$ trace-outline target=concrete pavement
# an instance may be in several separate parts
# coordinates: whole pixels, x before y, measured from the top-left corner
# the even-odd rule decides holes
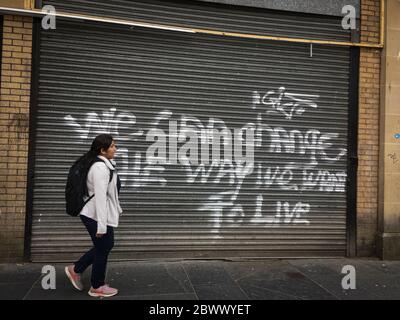
[[[131,262],[109,262],[107,281],[110,285],[119,288],[120,294],[110,299],[133,300],[352,300],[356,299],[379,300],[400,300],[400,262],[388,262],[372,259],[308,259],[296,260],[286,260],[222,261],[218,260],[206,261],[189,260],[169,262],[151,261]],[[72,286],[64,273],[64,264],[54,264],[56,271],[56,290],[44,290],[41,283],[42,277],[41,271],[44,264],[0,264],[0,299],[51,300],[80,300],[95,299],[86,294],[90,284],[90,268],[84,275],[83,280],[86,287],[84,292],[78,292]],[[340,272],[345,265],[354,265],[356,272],[356,290],[344,290],[341,285],[344,275]]]

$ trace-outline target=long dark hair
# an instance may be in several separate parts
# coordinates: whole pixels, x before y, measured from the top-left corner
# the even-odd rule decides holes
[[[97,156],[101,154],[101,149],[107,150],[111,145],[113,141],[114,140],[112,136],[108,134],[99,134],[93,141],[90,150],[82,156],[75,162],[79,163],[78,162],[84,167],[88,169],[89,169],[95,160]]]

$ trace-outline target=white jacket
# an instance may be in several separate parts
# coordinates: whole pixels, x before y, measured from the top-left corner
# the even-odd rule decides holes
[[[81,214],[98,222],[97,234],[107,234],[107,226],[118,227],[119,217],[122,212],[119,200],[117,186],[117,174],[114,167],[115,166],[115,162],[102,156],[97,156],[104,161],[94,163],[89,170],[87,180],[87,185],[89,197],[94,194],[94,196],[85,206],[80,213]],[[112,181],[109,183],[110,175],[110,170],[114,171]]]

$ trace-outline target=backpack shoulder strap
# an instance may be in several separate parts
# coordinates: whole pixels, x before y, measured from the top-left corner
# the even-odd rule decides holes
[[[110,172],[109,184],[111,182],[113,177],[114,171],[108,168],[108,166],[106,165]],[[101,159],[97,157],[96,158],[93,163],[93,164],[99,162],[103,162],[105,165],[105,162]]]

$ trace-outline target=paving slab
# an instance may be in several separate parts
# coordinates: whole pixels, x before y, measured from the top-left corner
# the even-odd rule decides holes
[[[7,283],[25,283],[29,282],[33,284],[41,275],[42,265],[30,264],[0,264],[0,284]]]
[[[242,289],[246,294],[249,298],[249,300],[303,300],[298,297],[287,294],[280,292],[273,291],[269,289],[257,287],[247,283],[242,283],[241,286]]]
[[[191,282],[194,287],[198,286],[211,285],[225,285],[234,284],[233,280],[228,273],[221,262],[184,262],[183,266]]]
[[[121,294],[138,295],[163,294],[188,294],[193,294],[194,291],[189,279],[182,265],[176,263],[172,264],[159,263],[155,264],[147,263],[132,263],[128,265],[116,266],[112,269],[109,270],[107,279],[109,280],[110,284],[118,288],[121,288]]]
[[[195,286],[196,295],[198,296],[199,300],[249,300],[248,296],[245,293],[237,284],[230,283],[226,285],[221,284],[207,285],[201,285]]]

